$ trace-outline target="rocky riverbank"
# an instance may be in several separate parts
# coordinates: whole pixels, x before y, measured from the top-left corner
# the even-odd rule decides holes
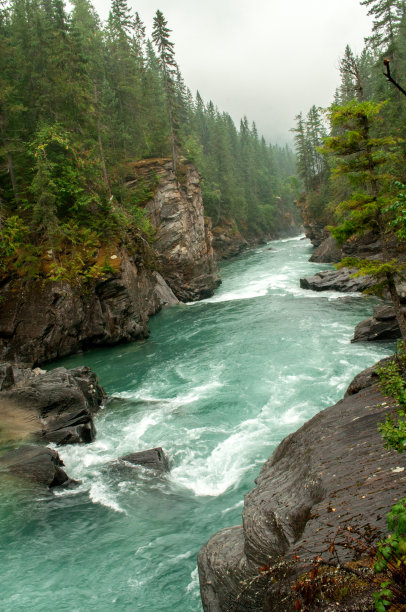
[[[60,368],[47,372],[38,368],[34,369],[3,363],[0,367],[0,442],[3,452],[0,458],[0,472],[12,474],[51,488],[55,486],[70,486],[74,483],[62,468],[64,464],[56,451],[37,444],[54,443],[58,445],[86,443],[94,440],[96,432],[93,418],[106,398],[103,388],[99,385],[95,375],[88,367],[82,367],[71,370]]]
[[[156,231],[152,257],[155,262],[147,264],[140,256],[121,246],[109,257],[111,272],[87,286],[78,288],[64,282],[46,282],[42,279],[26,280],[10,278],[0,286],[0,359],[31,365],[38,365],[85,349],[141,339],[148,336],[148,319],[165,305],[200,299],[211,295],[220,282],[218,269],[214,256],[209,220],[205,219],[200,184],[200,176],[191,164],[185,165],[181,184],[176,178],[168,160],[148,160],[131,165],[128,171],[128,184],[130,188],[152,174],[157,182],[152,198],[146,203],[146,211]]]
[[[361,538],[371,534],[377,538],[386,531],[386,515],[395,501],[404,493],[406,484],[406,458],[392,451],[385,450],[377,426],[391,406],[391,401],[381,395],[373,367],[354,378],[344,399],[319,413],[296,432],[285,438],[262,468],[254,489],[245,497],[242,525],[225,529],[213,536],[200,552],[198,561],[202,600],[205,611],[214,612],[268,610],[291,611],[298,596],[292,588],[311,567],[311,560],[318,556],[327,568],[329,563],[344,565],[355,560],[359,563],[362,556],[355,548],[347,545],[346,533],[355,532]],[[337,579],[336,586],[342,584],[341,594],[318,593],[310,610],[350,610],[373,609],[371,593],[375,586],[367,580],[350,580],[344,585]]]

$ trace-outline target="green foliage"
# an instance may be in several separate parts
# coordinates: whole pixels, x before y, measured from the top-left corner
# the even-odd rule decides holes
[[[374,568],[377,574],[385,573],[388,579],[381,583],[381,591],[374,593],[375,607],[378,612],[384,611],[391,606],[394,600],[404,602],[406,598],[406,498],[402,498],[394,507],[388,515],[387,520],[389,536],[378,544],[376,562]],[[386,447],[401,453],[406,449],[406,356],[404,344],[400,343],[398,352],[394,359],[377,369],[380,380],[381,389],[384,394],[393,398],[397,403],[396,411],[387,415],[385,422],[380,424],[378,428],[384,438]]]
[[[385,612],[391,605],[397,601],[403,603],[406,598],[406,497],[397,502],[393,507],[387,518],[388,530],[390,532],[387,538],[379,543],[377,549],[377,560],[374,567],[376,574],[386,573],[389,579],[382,582],[380,591],[374,594],[375,607],[378,612]]]
[[[398,181],[395,181],[394,186],[398,192],[395,201],[388,205],[385,212],[390,214],[392,218],[391,225],[395,229],[397,236],[400,241],[406,241],[406,186]]]
[[[393,360],[376,370],[380,378],[380,385],[383,393],[388,396],[394,398],[397,403],[396,410],[386,416],[385,422],[379,425],[379,430],[384,438],[386,447],[394,449],[401,454],[405,449],[406,443],[406,382],[405,378],[406,366],[406,357],[403,345],[401,345],[397,354]]]
[[[152,227],[143,210],[156,185],[155,178],[127,187],[128,162],[148,157],[169,157],[194,162],[203,176],[205,210],[216,222],[223,218],[234,218],[245,232],[268,232],[292,220],[294,192],[288,178],[294,174],[294,157],[290,149],[270,146],[259,138],[255,125],[250,126],[244,117],[239,132],[228,114],[219,112],[211,102],[206,105],[198,93],[195,100],[187,89],[176,61],[169,28],[162,12],[156,11],[151,42],[145,39],[145,26],[126,0],[113,0],[107,24],[103,27],[89,0],[73,0],[71,14],[67,13],[61,1],[17,0],[5,3],[0,12],[0,266],[17,274],[43,275],[54,280],[86,278],[103,272],[93,268],[93,244],[124,243],[137,249],[154,239]],[[46,265],[49,250],[55,259]]]
[[[6,270],[8,258],[12,258],[16,254],[18,250],[24,243],[28,234],[29,230],[20,217],[13,215],[5,220],[2,227],[0,227],[0,271]]]

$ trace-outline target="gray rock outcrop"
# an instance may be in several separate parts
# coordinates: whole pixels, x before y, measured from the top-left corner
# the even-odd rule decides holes
[[[336,291],[348,293],[349,292],[361,292],[370,287],[374,284],[374,281],[370,278],[362,276],[352,276],[356,273],[355,269],[343,268],[339,270],[328,270],[317,273],[313,276],[300,279],[300,288],[318,291]]]
[[[167,456],[161,447],[137,452],[121,457],[118,461],[124,462],[133,466],[142,466],[142,467],[160,472],[169,472],[169,461]]]
[[[190,163],[182,167],[183,175],[178,179],[173,173],[170,160],[146,160],[128,165],[128,188],[152,175],[158,180],[153,195],[144,207],[156,233],[148,264],[141,256],[119,247],[108,259],[111,270],[88,286],[78,289],[65,282],[37,280],[7,279],[0,288],[0,360],[37,365],[93,347],[115,344],[145,338],[149,335],[148,319],[163,306],[183,301],[191,301],[210,296],[220,282],[217,265],[213,253],[210,220],[204,217],[199,173]]]
[[[342,258],[341,250],[336,240],[332,236],[328,236],[314,251],[309,261],[313,262],[324,263],[338,263]]]
[[[32,432],[39,441],[52,442],[59,444],[85,443],[90,442],[94,439],[96,433],[93,421],[93,416],[100,407],[105,397],[105,393],[98,383],[95,375],[88,367],[82,367],[71,370],[60,368],[47,372],[38,369],[32,370],[6,364],[0,364],[0,419],[3,406],[8,408],[6,413],[10,414],[10,407],[14,406],[20,415],[24,412],[32,417]]]
[[[212,244],[211,222],[204,214],[201,186],[201,178],[197,170],[192,164],[186,163],[181,165],[178,170],[180,176],[176,177],[172,169],[172,161],[168,159],[150,159],[130,164],[127,177],[127,187],[136,186],[139,181],[149,181],[151,176],[158,177],[158,182],[153,196],[145,205],[145,210],[152,224],[156,229],[156,238],[153,244],[158,256],[158,268],[165,280],[180,301],[192,301],[211,296],[220,282],[217,264],[215,260]]]
[[[400,330],[393,307],[389,305],[379,305],[374,308],[372,317],[362,321],[355,327],[353,342],[380,341],[388,341],[395,340],[401,337],[401,333]],[[402,308],[405,315],[406,315],[406,308]]]
[[[76,484],[76,481],[70,479],[62,468],[64,465],[57,452],[47,447],[31,446],[23,446],[0,456],[0,472],[17,476],[26,479],[39,485],[51,488],[59,486],[68,487]]]
[[[284,439],[263,467],[254,489],[245,497],[242,525],[225,529],[214,535],[200,551],[198,562],[203,607],[205,611],[216,612],[275,610],[283,612],[292,610],[298,595],[291,589],[297,579],[307,572],[315,555],[329,562],[331,545],[337,533],[345,534],[349,530],[362,533],[373,532],[377,538],[386,531],[386,515],[396,499],[404,494],[406,483],[406,457],[385,449],[376,425],[384,420],[392,402],[382,396],[371,372],[364,379],[365,389],[360,377],[350,394],[335,405],[320,412],[296,432]],[[336,593],[330,601],[326,598],[320,604],[305,609],[325,610],[373,609],[372,592],[375,587],[370,582],[366,597],[367,607],[345,607],[349,599],[353,602],[354,592],[348,587],[337,606]],[[335,544],[342,565],[359,555],[351,546],[345,547],[345,536],[341,545],[336,537]]]
[[[135,262],[135,258],[121,250],[117,255],[118,273],[96,282],[92,290],[77,290],[67,283],[45,283],[35,280],[26,282],[11,280],[0,288],[0,359],[33,365],[44,363],[92,347],[136,340],[148,336],[148,318],[165,304],[178,302],[168,288],[163,296],[163,278],[155,272],[150,272]]]

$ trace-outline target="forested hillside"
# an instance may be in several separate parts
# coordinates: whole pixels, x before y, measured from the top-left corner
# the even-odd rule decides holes
[[[256,127],[243,117],[238,130],[229,115],[218,110],[213,102],[205,103],[199,94],[194,97],[186,87],[176,61],[167,21],[158,10],[153,23],[152,40],[147,39],[145,26],[137,13],[133,14],[125,0],[113,0],[107,24],[102,24],[88,0],[74,0],[68,13],[62,0],[14,0],[0,4],[0,271],[19,270],[34,276],[44,273],[54,280],[64,277],[63,253],[76,253],[75,266],[80,267],[91,250],[109,241],[152,241],[153,233],[141,207],[154,191],[154,180],[141,182],[130,190],[126,186],[127,163],[144,158],[171,157],[180,182],[184,161],[193,161],[202,175],[205,210],[215,224],[224,219],[235,219],[240,230],[246,236],[274,231],[283,226],[285,213],[291,214],[295,178],[294,154],[287,148],[269,145],[258,134]],[[52,262],[44,268],[40,261],[45,252]],[[100,270],[93,267],[87,274],[98,274]]]

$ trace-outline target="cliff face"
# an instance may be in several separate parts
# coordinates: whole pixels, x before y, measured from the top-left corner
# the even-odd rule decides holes
[[[151,270],[140,259],[119,248],[113,258],[116,272],[88,287],[74,288],[66,283],[54,283],[36,279],[29,281],[12,279],[0,286],[0,360],[19,362],[31,365],[43,363],[87,348],[131,341],[148,336],[148,318],[159,310],[163,305],[199,299],[211,295],[220,282],[211,244],[212,238],[209,224],[204,217],[199,175],[193,166],[185,165],[181,183],[174,177],[169,160],[150,160],[134,164],[130,167],[129,185],[152,172],[159,180],[153,197],[146,205],[146,210],[156,230],[156,242],[152,245],[156,252],[156,266],[160,272]]]
[[[353,548],[343,546],[344,534],[350,531],[365,533],[377,530],[376,536],[386,531],[386,515],[396,499],[404,493],[406,481],[406,458],[393,451],[386,451],[377,427],[390,407],[380,393],[376,383],[376,377],[372,368],[357,377],[353,382],[346,397],[335,405],[319,413],[299,430],[282,441],[263,468],[256,482],[256,487],[245,497],[242,525],[223,530],[213,536],[200,552],[198,560],[201,590],[204,609],[211,612],[270,610],[287,611],[293,609],[297,594],[292,589],[299,576],[304,576],[316,555],[328,563],[331,559],[331,544],[334,540],[341,565],[360,555]],[[347,583],[346,594],[336,606],[337,592],[331,601],[327,598],[305,609],[330,610],[371,609],[373,584],[369,583],[355,596],[368,602],[370,607],[346,607],[355,593]]]
[[[156,239],[153,246],[158,256],[158,269],[178,299],[182,301],[191,301],[209,297],[220,283],[220,279],[212,245],[211,221],[205,218],[200,183],[201,177],[193,165],[185,164],[180,168],[178,179],[173,172],[171,159],[152,159],[130,164],[127,180],[127,186],[135,186],[142,180],[150,181],[152,176],[159,181],[152,199],[146,203],[145,209],[152,224],[156,229]]]
[[[148,317],[158,311],[163,304],[178,302],[159,275],[139,268],[126,253],[122,251],[120,270],[118,275],[96,283],[91,291],[76,290],[66,283],[43,283],[37,280],[28,282],[12,281],[0,288],[0,359],[30,364],[40,364],[87,348],[134,340],[148,336]]]

